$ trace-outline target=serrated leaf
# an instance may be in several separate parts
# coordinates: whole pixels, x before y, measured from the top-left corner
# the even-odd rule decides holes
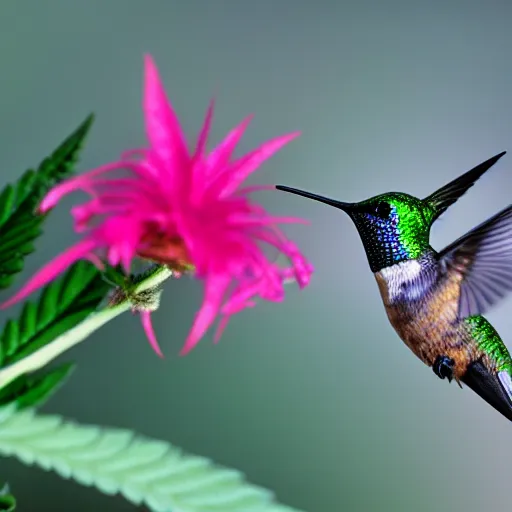
[[[11,212],[14,208],[16,199],[16,192],[14,186],[9,183],[0,194],[0,204],[2,207],[0,210],[0,225],[3,225],[9,216]]]
[[[109,288],[109,284],[104,281],[101,274],[94,265],[87,261],[78,261],[65,274],[45,287],[38,302],[26,302],[18,319],[10,319],[6,324],[0,338],[0,367],[9,365],[21,359],[43,346],[79,323],[95,310],[105,296]]]
[[[15,404],[19,410],[29,407],[40,406],[50,398],[53,394],[65,381],[69,377],[75,366],[73,363],[66,363],[52,370],[29,375],[23,375],[19,377],[11,383],[0,390],[0,406],[8,404]]]
[[[188,454],[168,443],[139,436],[127,430],[81,425],[66,421],[58,416],[47,416],[35,414],[32,410],[17,412],[13,406],[0,409],[0,454],[16,457],[26,464],[35,464],[46,470],[53,470],[66,479],[72,479],[85,486],[94,486],[102,492],[109,495],[120,494],[137,506],[144,505],[155,512],[297,512],[299,511],[276,503],[271,492],[246,482],[244,476],[238,471],[218,466],[206,458]]]
[[[34,241],[42,232],[41,227],[46,215],[39,215],[34,211],[39,202],[50,188],[63,179],[69,177],[72,173],[80,151],[93,120],[91,114],[52,154],[41,163],[37,171],[29,170],[23,174],[16,184],[8,184],[0,194],[0,289],[5,289],[11,285],[15,275],[23,269],[25,257],[34,251]]]

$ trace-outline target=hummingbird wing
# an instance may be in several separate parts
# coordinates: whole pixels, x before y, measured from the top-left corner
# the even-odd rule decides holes
[[[462,278],[459,302],[459,318],[482,314],[512,290],[512,205],[510,205],[476,227],[448,246],[439,253],[440,262],[445,272],[458,274]]]
[[[442,187],[424,199],[435,211],[433,221],[446,211],[446,209],[463,196],[475,183],[486,172],[503,156],[507,153],[504,151],[481,163],[457,178]]]

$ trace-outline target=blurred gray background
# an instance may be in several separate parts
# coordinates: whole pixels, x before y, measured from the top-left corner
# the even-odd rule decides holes
[[[476,164],[505,149],[512,150],[512,5],[509,1],[437,0],[340,1],[134,0],[16,0],[0,5],[0,109],[1,185],[17,179],[22,170],[37,164],[93,110],[98,116],[81,161],[81,171],[116,158],[123,149],[145,143],[140,104],[144,52],[153,53],[167,89],[189,135],[195,137],[210,97],[218,97],[212,144],[250,112],[257,114],[239,150],[247,151],[266,139],[298,128],[304,133],[253,176],[252,183],[282,183],[352,201],[395,189],[423,197]],[[185,279],[167,285],[160,311],[153,318],[165,358],[162,362],[150,349],[137,318],[126,313],[59,360],[78,360],[78,372],[43,409],[85,422],[131,428],[244,471],[252,482],[271,488],[282,502],[313,512],[500,511],[509,506],[512,475],[512,425],[470,391],[438,379],[401,342],[388,323],[355,228],[340,211],[279,192],[258,195],[271,212],[309,217],[313,226],[287,229],[317,267],[311,286],[302,293],[291,285],[285,304],[263,304],[234,318],[218,346],[209,334],[188,357],[177,357],[203,293],[200,283]],[[0,475],[8,479],[19,500],[19,510],[130,511],[134,506],[19,463],[1,460]],[[511,202],[512,154],[504,159],[434,227],[432,244],[439,248]],[[67,202],[52,214],[46,233],[16,286],[73,240]],[[487,315],[508,343],[512,338],[512,301],[510,297]]]

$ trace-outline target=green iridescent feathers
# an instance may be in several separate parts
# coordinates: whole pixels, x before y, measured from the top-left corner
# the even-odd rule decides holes
[[[408,194],[393,192],[379,195],[362,202],[358,205],[370,205],[385,202],[391,206],[391,217],[396,216],[395,224],[397,228],[397,240],[403,247],[408,258],[418,258],[429,246],[429,234],[431,226],[443,213],[469,190],[481,176],[495,164],[507,152],[503,152],[476,166],[459,177],[453,180],[422,200]]]
[[[382,265],[395,263],[405,260],[418,258],[426,251],[430,249],[430,230],[434,222],[453,204],[468,191],[482,175],[494,165],[506,152],[502,152],[475,167],[442,187],[424,199],[420,199],[408,194],[393,192],[382,194],[356,204],[354,210],[355,214],[353,217],[369,253],[370,264],[375,268]],[[356,217],[359,210],[365,213],[364,222]],[[371,243],[366,231],[376,240]],[[388,209],[383,210],[382,205],[388,205]]]
[[[370,218],[370,222],[375,223],[380,231],[386,234],[389,240],[393,245],[396,255],[400,256],[400,260],[417,258],[429,247],[430,215],[430,207],[417,198],[407,194],[395,192],[391,192],[379,195],[356,204],[364,209],[368,206],[385,204],[389,205],[389,213],[385,216],[379,216],[378,211],[374,213],[370,210],[367,214]]]
[[[499,335],[492,325],[481,315],[475,315],[465,319],[465,323],[470,327],[471,334],[477,342],[479,348],[489,356],[492,360],[496,362],[496,371],[506,371],[512,375],[512,360],[507,348],[504,344]]]
[[[303,190],[276,184],[277,189],[327,204],[343,211],[350,216],[357,228],[364,246],[371,270],[376,272],[386,267],[406,260],[418,258],[427,251],[433,251],[429,242],[430,230],[433,223],[448,207],[454,203],[493,165],[506,153],[502,152],[475,167],[436,191],[422,200],[406,193],[391,192],[379,195],[357,203],[348,203]]]

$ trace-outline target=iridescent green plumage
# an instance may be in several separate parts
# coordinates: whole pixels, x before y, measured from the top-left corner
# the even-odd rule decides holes
[[[379,195],[355,204],[350,214],[358,230],[364,245],[372,271],[377,271],[384,267],[403,261],[420,257],[429,247],[429,235],[431,224],[430,220],[433,216],[432,208],[419,199],[407,194],[393,192]],[[385,204],[390,211],[384,218],[379,213],[379,209],[383,209]]]
[[[482,315],[475,315],[466,318],[465,321],[469,326],[471,335],[475,340],[479,348],[489,356],[496,365],[496,371],[507,371],[512,377],[512,359],[509,352],[495,328]]]
[[[454,203],[493,165],[505,154],[501,153],[467,172],[423,199],[396,192],[385,193],[357,203],[346,203],[307,192],[282,186],[276,188],[332,205],[347,213],[357,228],[364,246],[370,267],[376,278],[390,323],[407,346],[442,379],[455,380],[468,386],[509,419],[512,420],[512,358],[497,332],[482,315],[512,289],[512,205],[504,209],[439,252],[431,247],[429,239],[431,226],[447,208]]]

